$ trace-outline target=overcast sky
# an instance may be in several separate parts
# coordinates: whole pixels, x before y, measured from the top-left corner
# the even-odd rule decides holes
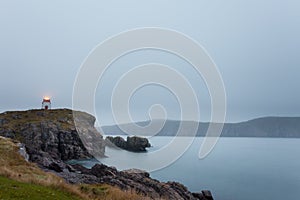
[[[227,121],[240,121],[263,116],[300,116],[300,108],[300,4],[299,0],[255,0],[251,1],[235,0],[222,1],[218,0],[171,1],[161,0],[143,1],[139,0],[115,1],[66,1],[0,0],[0,111],[40,108],[43,95],[51,95],[54,108],[66,107],[71,108],[73,84],[77,73],[84,59],[95,46],[107,38],[118,33],[129,29],[143,27],[159,27],[177,30],[193,38],[205,48],[217,65],[225,83],[228,103]],[[166,63],[177,68],[185,66],[182,73],[186,73],[190,81],[195,85],[198,97],[202,99],[200,105],[203,115],[203,121],[209,120],[209,99],[204,83],[197,82],[192,72],[188,70],[189,66],[178,58],[166,53],[154,51],[145,51],[135,53],[113,64],[111,74],[106,76],[113,80],[115,75],[122,72],[121,68],[129,68],[138,64],[153,62]],[[179,110],[175,99],[168,91],[158,87],[150,86],[144,88],[132,98],[131,107],[134,120],[148,119],[147,111],[150,105],[154,103],[166,104],[166,108],[169,112],[169,118],[177,118]],[[96,98],[96,107],[103,124],[113,123],[109,112],[109,100],[105,97],[101,97],[102,91],[98,88]],[[106,87],[104,93],[108,91],[110,87]]]

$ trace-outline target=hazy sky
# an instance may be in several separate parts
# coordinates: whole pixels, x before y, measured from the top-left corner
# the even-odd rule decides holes
[[[279,115],[284,116],[300,116],[300,55],[300,2],[296,0],[281,1],[277,0],[257,0],[249,1],[237,0],[219,1],[215,0],[173,1],[160,0],[144,1],[139,0],[115,1],[66,1],[0,0],[0,9],[0,112],[8,110],[40,108],[43,95],[52,95],[53,107],[71,107],[73,84],[81,64],[88,54],[95,46],[108,37],[129,29],[141,27],[159,27],[177,30],[193,38],[205,48],[218,66],[225,84],[228,102],[227,121],[239,121],[261,116]],[[132,98],[131,107],[135,121],[148,118],[147,110],[151,104],[162,102],[170,113],[169,118],[176,118],[179,111],[175,100],[169,92],[161,88],[150,86],[144,88]],[[110,75],[106,74],[112,85],[115,76],[131,66],[154,61],[169,64],[181,69],[189,78],[192,84],[198,85],[192,71],[183,66],[187,64],[175,57],[166,53],[154,51],[145,51],[135,53],[115,63]],[[103,93],[99,87],[96,104],[97,111],[101,116],[103,123],[112,123],[111,116],[109,112],[109,100],[99,94],[109,94],[109,85]],[[203,112],[203,120],[207,120],[209,115],[209,97],[202,82],[197,88]]]

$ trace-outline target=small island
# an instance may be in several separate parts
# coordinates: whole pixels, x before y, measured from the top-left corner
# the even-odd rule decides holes
[[[145,149],[151,147],[151,145],[147,138],[144,138],[136,136],[128,136],[126,142],[125,139],[122,137],[118,136],[114,137],[110,136],[107,136],[105,139],[106,145],[110,147],[115,147],[123,149],[134,152],[144,152],[148,151]]]

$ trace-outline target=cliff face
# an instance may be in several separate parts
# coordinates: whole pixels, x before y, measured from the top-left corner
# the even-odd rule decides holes
[[[0,136],[16,139],[25,144],[26,149],[30,156],[30,160],[43,159],[38,157],[43,157],[66,161],[66,160],[90,158],[93,157],[83,144],[81,140],[80,136],[75,127],[72,110],[64,109],[59,109],[55,110],[39,110],[15,111],[7,112],[0,114]],[[78,112],[81,117],[77,125],[88,137],[93,145],[97,147],[93,149],[98,150],[98,155],[103,156],[104,154],[105,143],[102,137],[94,127],[95,118],[87,113]]]

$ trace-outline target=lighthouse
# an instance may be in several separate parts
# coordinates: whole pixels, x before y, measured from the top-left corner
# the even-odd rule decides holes
[[[42,103],[42,109],[46,110],[51,109],[51,101],[49,97],[44,97]]]

